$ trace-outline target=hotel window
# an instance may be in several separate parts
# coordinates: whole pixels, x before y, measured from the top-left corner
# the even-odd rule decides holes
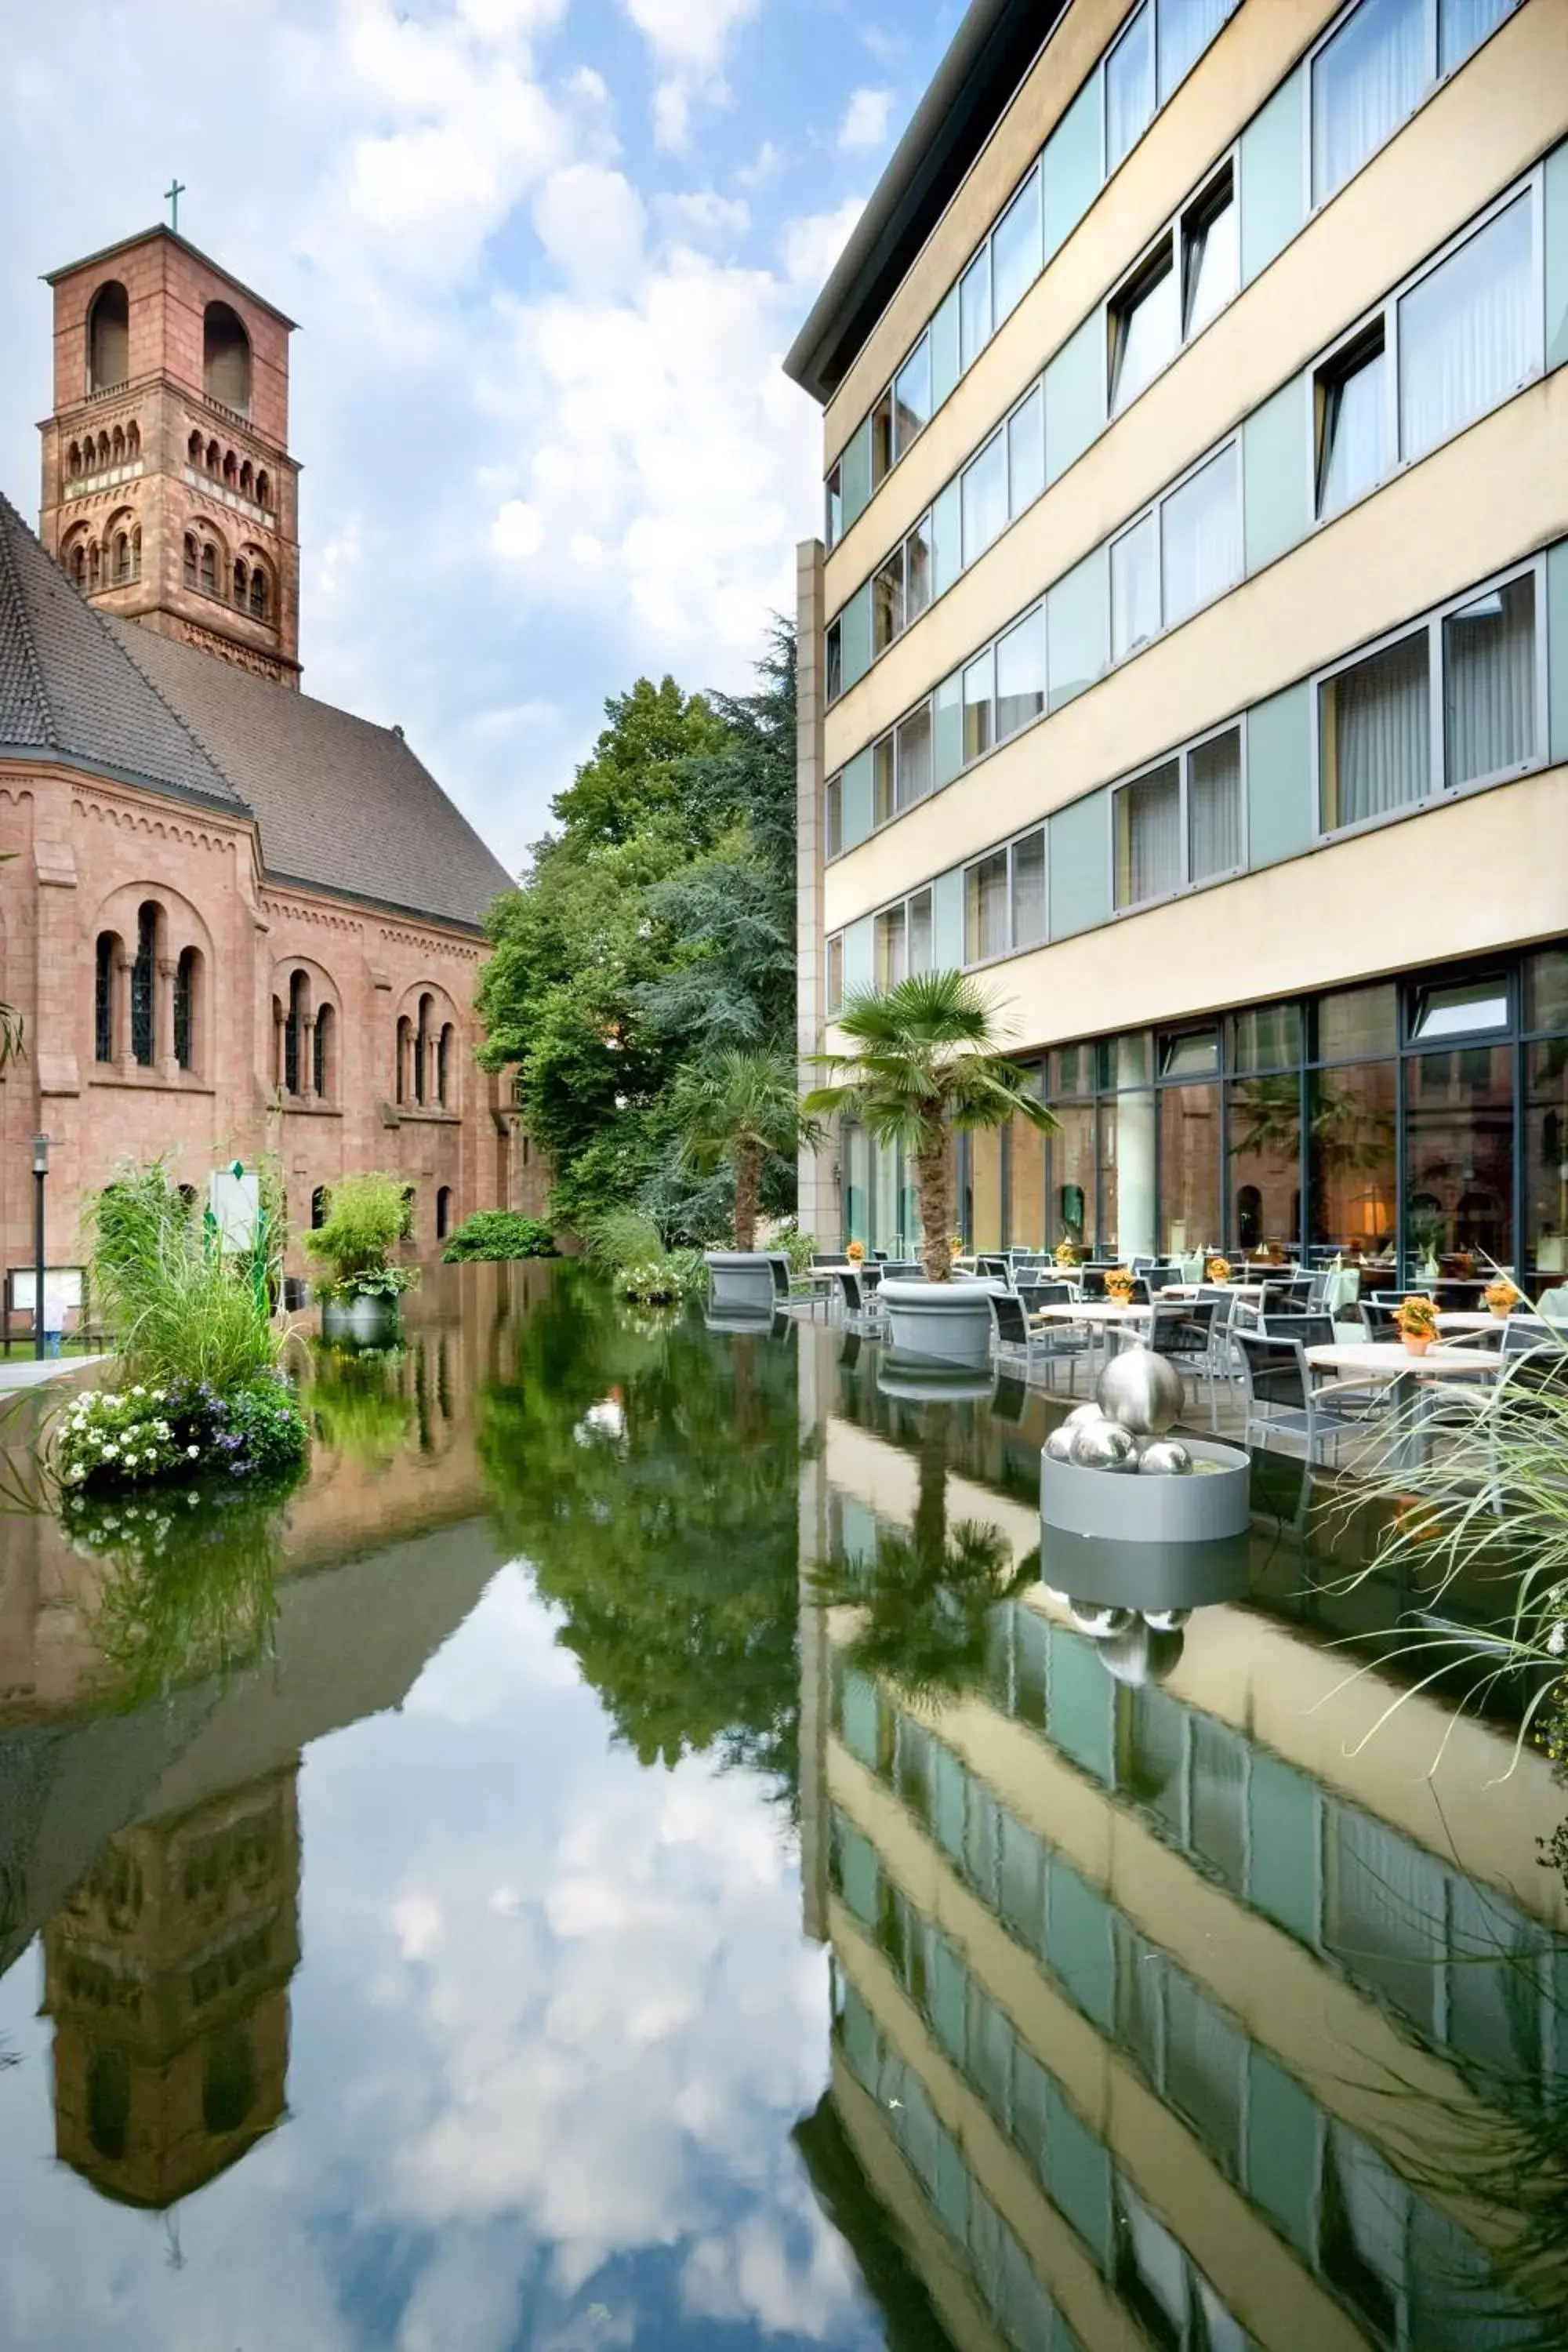
[[[837,699],[842,692],[842,623],[837,620],[826,629],[825,644],[826,700],[830,704]]]
[[[872,587],[873,652],[879,654],[885,650],[903,630],[905,623],[904,551],[901,544],[874,577]]]
[[[966,567],[975,562],[1008,523],[1008,457],[1006,434],[998,432],[964,471],[961,485],[963,528],[962,557]]]
[[[1120,661],[1156,635],[1160,625],[1156,520],[1151,513],[1112,543],[1110,553],[1112,659]]]
[[[1318,370],[1315,387],[1318,443],[1317,474],[1319,515],[1325,517],[1343,509],[1383,479],[1391,467],[1393,439],[1384,324],[1382,320]]]
[[[963,756],[966,764],[988,751],[994,743],[994,651],[990,648],[965,667],[963,676]]]
[[[1167,365],[1179,348],[1181,337],[1179,293],[1172,242],[1167,236],[1127,287],[1109,305],[1110,356],[1110,409],[1112,415],[1127,405]]]
[[[893,417],[893,394],[890,387],[873,406],[870,420],[870,444],[871,486],[874,492],[887,476],[894,460]]]
[[[1119,909],[1134,908],[1239,871],[1244,864],[1241,729],[1234,726],[1187,749],[1120,788],[1114,795],[1115,903]]]
[[[1239,287],[1239,235],[1233,162],[1228,160],[1166,230],[1108,304],[1109,410],[1113,416],[1133,401],[1173,359],[1185,342],[1199,333],[1235,298]]]
[[[1046,609],[1040,605],[998,642],[995,657],[995,734],[998,743],[1043,713],[1047,702]]]
[[[1105,68],[1105,157],[1107,176],[1114,173],[1152,120],[1155,108],[1154,0],[1145,0],[1107,58]]]
[[[1184,214],[1181,229],[1183,269],[1183,340],[1194,338],[1234,299],[1239,289],[1240,263],[1239,219],[1232,165],[1228,162]]]
[[[876,917],[875,926],[875,982],[879,992],[884,992],[913,975],[928,972],[932,969],[932,894],[928,887]]]
[[[827,476],[826,487],[826,512],[825,522],[826,547],[829,552],[837,545],[844,529],[843,514],[842,466],[837,462]]]
[[[1406,460],[1417,458],[1519,389],[1542,366],[1542,278],[1534,257],[1534,197],[1527,190],[1425,276],[1397,304],[1400,396],[1400,456]]]
[[[1046,475],[1043,386],[1037,386],[1009,418],[1007,428],[1010,513],[1015,519],[1044,493]]]
[[[840,932],[830,937],[826,943],[826,1010],[829,1015],[837,1014],[842,1008],[844,998],[844,938]]]
[[[959,299],[961,371],[966,372],[990,340],[992,322],[990,249],[988,245],[981,249],[960,280]]]
[[[964,869],[965,965],[971,966],[1043,945],[1047,936],[1047,901],[1045,828],[1040,827]]]
[[[929,795],[933,787],[932,739],[930,703],[922,703],[873,746],[873,819],[880,826]]]
[[[1540,759],[1545,733],[1540,696],[1545,667],[1539,644],[1544,602],[1536,566],[1450,605],[1388,645],[1344,666],[1319,682],[1318,707],[1321,828],[1325,834],[1386,816],[1436,794],[1471,789],[1524,772]]]
[[[1313,204],[1325,203],[1380,148],[1415,110],[1440,77],[1453,72],[1511,12],[1520,0],[1359,0],[1318,49],[1311,62],[1311,177]]]
[[[834,776],[826,783],[824,793],[824,824],[825,857],[830,860],[841,855],[843,850],[842,790],[841,777]]]
[[[905,455],[930,419],[931,412],[931,373],[929,332],[921,338],[898,374],[893,386],[893,462],[897,462]]]
[[[1041,170],[1037,163],[997,225],[992,238],[993,327],[999,328],[1029,288],[1042,268]]]
[[[1165,628],[1171,628],[1226,592],[1241,577],[1242,555],[1239,470],[1237,445],[1233,442],[1205,462],[1111,544],[1110,556],[1112,660],[1121,661]]]
[[[931,600],[933,570],[931,518],[927,514],[913,529],[905,541],[905,625],[911,625],[928,607]]]

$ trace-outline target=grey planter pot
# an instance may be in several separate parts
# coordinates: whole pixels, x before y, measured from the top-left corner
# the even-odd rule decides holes
[[[399,1301],[381,1296],[358,1296],[347,1302],[323,1301],[321,1337],[330,1343],[367,1348],[386,1347],[395,1343],[400,1328]]]
[[[983,1370],[924,1360],[913,1361],[885,1352],[877,1370],[878,1392],[895,1401],[913,1402],[990,1402],[995,1381],[989,1366]]]
[[[1213,1543],[1247,1534],[1250,1525],[1251,1455],[1229,1445],[1183,1437],[1194,1461],[1214,1464],[1216,1475],[1176,1476],[1121,1475],[1057,1461],[1041,1454],[1041,1513],[1044,1528],[1114,1544],[1174,1545]]]
[[[878,1296],[887,1313],[889,1353],[909,1363],[933,1363],[988,1369],[992,1356],[994,1323],[990,1304],[991,1285],[975,1281],[932,1282],[896,1277],[880,1284]]]
[[[1173,1544],[1100,1539],[1045,1525],[1042,1536],[1042,1581],[1049,1588],[1080,1604],[1152,1614],[1191,1611],[1243,1597],[1249,1584],[1250,1531],[1213,1540]]]
[[[771,1316],[776,1293],[772,1263],[767,1254],[712,1251],[704,1255],[710,1279],[710,1305],[715,1312],[751,1312]]]
[[[711,1303],[704,1315],[704,1326],[709,1331],[741,1336],[773,1337],[781,1326],[787,1330],[787,1318],[777,1316],[771,1306],[767,1308],[723,1307]]]

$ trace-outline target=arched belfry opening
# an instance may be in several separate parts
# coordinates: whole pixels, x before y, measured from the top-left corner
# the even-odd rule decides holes
[[[215,299],[206,305],[204,322],[204,383],[209,396],[233,410],[248,415],[252,394],[252,361],[249,336],[237,312],[226,302]]]
[[[92,299],[88,321],[89,391],[97,393],[126,382],[129,374],[129,302],[126,288],[118,280],[107,281]]]

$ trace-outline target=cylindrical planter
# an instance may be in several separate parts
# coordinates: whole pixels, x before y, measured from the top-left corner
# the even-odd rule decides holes
[[[984,1370],[991,1363],[994,1327],[990,1299],[993,1285],[973,1280],[936,1283],[919,1279],[899,1278],[882,1281],[878,1295],[886,1313],[889,1354],[913,1363],[957,1364]]]
[[[766,1309],[747,1306],[738,1307],[710,1304],[704,1316],[705,1328],[711,1332],[763,1337],[772,1336],[779,1326],[788,1328],[787,1318],[777,1316],[771,1304]]]
[[[1215,1542],[1245,1533],[1250,1526],[1251,1455],[1214,1441],[1182,1438],[1194,1463],[1214,1465],[1208,1474],[1178,1475],[1120,1475],[1041,1455],[1041,1513],[1045,1528],[1107,1542],[1174,1545]]]
[[[1047,1524],[1042,1530],[1041,1580],[1050,1590],[1079,1603],[1153,1615],[1208,1606],[1242,1597],[1249,1584],[1250,1530],[1215,1539],[1173,1544],[1110,1540],[1068,1532]]]
[[[383,1295],[358,1295],[347,1301],[327,1300],[322,1305],[322,1338],[330,1343],[369,1348],[385,1347],[395,1343],[400,1327],[399,1301]]]
[[[969,1369],[961,1365],[905,1360],[892,1353],[885,1353],[878,1368],[877,1385],[879,1393],[895,1401],[917,1403],[990,1402],[996,1384],[991,1368]]]
[[[751,1311],[771,1315],[776,1295],[772,1261],[766,1254],[713,1251],[704,1255],[710,1279],[710,1304],[715,1311]]]

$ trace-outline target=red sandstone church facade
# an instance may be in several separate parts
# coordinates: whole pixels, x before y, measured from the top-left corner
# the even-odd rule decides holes
[[[32,1264],[32,1135],[50,1136],[50,1264],[75,1262],[82,1202],[126,1160],[164,1153],[198,1191],[214,1167],[273,1156],[283,1170],[296,1237],[336,1176],[383,1168],[414,1187],[415,1247],[423,1257],[477,1208],[534,1205],[508,1084],[479,1072],[474,1001],[488,906],[510,879],[402,740],[300,691],[298,468],[288,449],[289,320],[170,230],[159,228],[55,274],[54,414],[45,422],[39,536],[0,498],[0,990],[26,1020],[26,1055],[0,1079],[0,1244],[7,1269]]]

